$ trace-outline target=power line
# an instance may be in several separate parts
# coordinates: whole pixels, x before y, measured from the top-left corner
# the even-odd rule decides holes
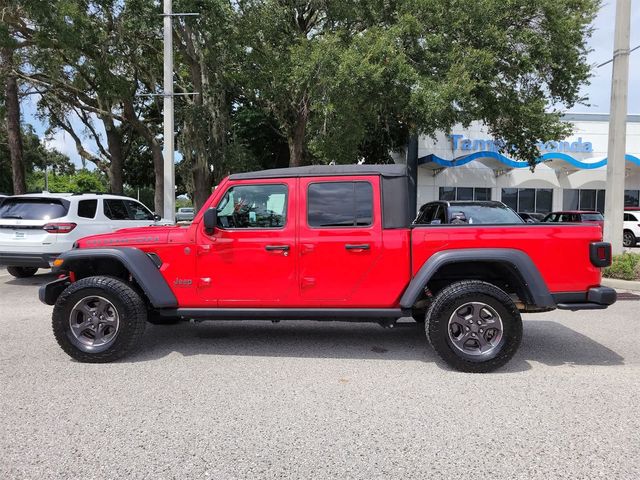
[[[596,68],[599,68],[608,64],[612,62],[617,55],[627,53],[629,54],[636,50],[640,48],[640,45],[638,45],[631,49],[627,52],[622,51],[618,52],[614,52],[614,58],[612,58],[596,66]]]

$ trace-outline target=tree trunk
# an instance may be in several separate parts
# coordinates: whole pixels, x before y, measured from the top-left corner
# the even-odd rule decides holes
[[[142,136],[150,147],[152,151],[155,178],[154,183],[154,203],[155,213],[162,216],[164,215],[164,158],[161,144],[157,140],[153,131],[142,121],[137,117],[133,103],[133,99],[129,98],[123,102],[124,112],[124,116],[131,124],[138,134]]]
[[[194,208],[198,211],[205,204],[211,193],[211,175],[208,168],[208,165],[197,165],[196,163],[192,169],[192,176],[194,189],[193,194],[193,198]]]
[[[288,136],[289,154],[289,166],[292,167],[300,166],[302,164],[304,149],[305,134],[309,112],[307,95],[306,95],[300,100],[299,109],[296,113],[295,123],[290,131]]]
[[[9,48],[2,48],[2,62],[7,74],[5,88],[6,122],[8,147],[10,154],[12,168],[13,186],[13,193],[17,195],[26,193],[26,189],[25,172],[23,160],[23,151],[20,122],[20,109],[17,80],[15,76],[10,73],[13,66],[13,51]]]
[[[104,124],[107,140],[108,149],[110,157],[109,173],[110,187],[111,193],[121,195],[123,194],[123,153],[122,134],[119,128],[115,126],[113,119],[110,117],[101,117]]]

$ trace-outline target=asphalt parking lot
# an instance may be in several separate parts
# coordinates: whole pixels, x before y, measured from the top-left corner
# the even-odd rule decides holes
[[[54,278],[44,274],[18,281],[0,269],[0,479],[80,478],[208,478],[212,479],[283,478],[557,479],[640,479],[640,303],[636,297],[620,301],[607,311],[559,312],[524,316],[525,336],[519,353],[506,368],[494,374],[478,375],[453,372],[439,363],[415,323],[391,330],[372,325],[308,322],[214,322],[148,327],[139,353],[117,363],[104,365],[79,364],[69,359],[56,344],[50,328],[51,308],[37,301],[37,286]]]

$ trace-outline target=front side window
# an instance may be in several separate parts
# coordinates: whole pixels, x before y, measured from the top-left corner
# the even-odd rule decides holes
[[[309,227],[357,227],[370,226],[373,222],[373,192],[372,185],[367,182],[323,182],[308,185],[308,203],[307,220]]]
[[[125,200],[125,204],[127,208],[130,220],[153,220],[153,215],[145,206],[138,202],[133,200]]]
[[[268,185],[246,185],[230,187],[217,207],[217,217],[218,227],[225,229],[252,228],[281,228],[285,226],[287,209],[287,186],[279,184]]]

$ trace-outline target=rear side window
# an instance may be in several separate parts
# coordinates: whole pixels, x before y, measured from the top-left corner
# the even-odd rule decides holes
[[[92,200],[83,200],[79,201],[78,206],[78,216],[85,218],[94,218],[96,213],[97,207],[97,198]]]
[[[373,221],[373,190],[371,184],[367,182],[323,182],[308,185],[308,201],[307,222],[310,227],[329,227],[370,226]]]
[[[46,220],[56,219],[67,215],[69,207],[69,202],[63,199],[47,198],[6,198],[0,206],[0,218],[7,219]]]

